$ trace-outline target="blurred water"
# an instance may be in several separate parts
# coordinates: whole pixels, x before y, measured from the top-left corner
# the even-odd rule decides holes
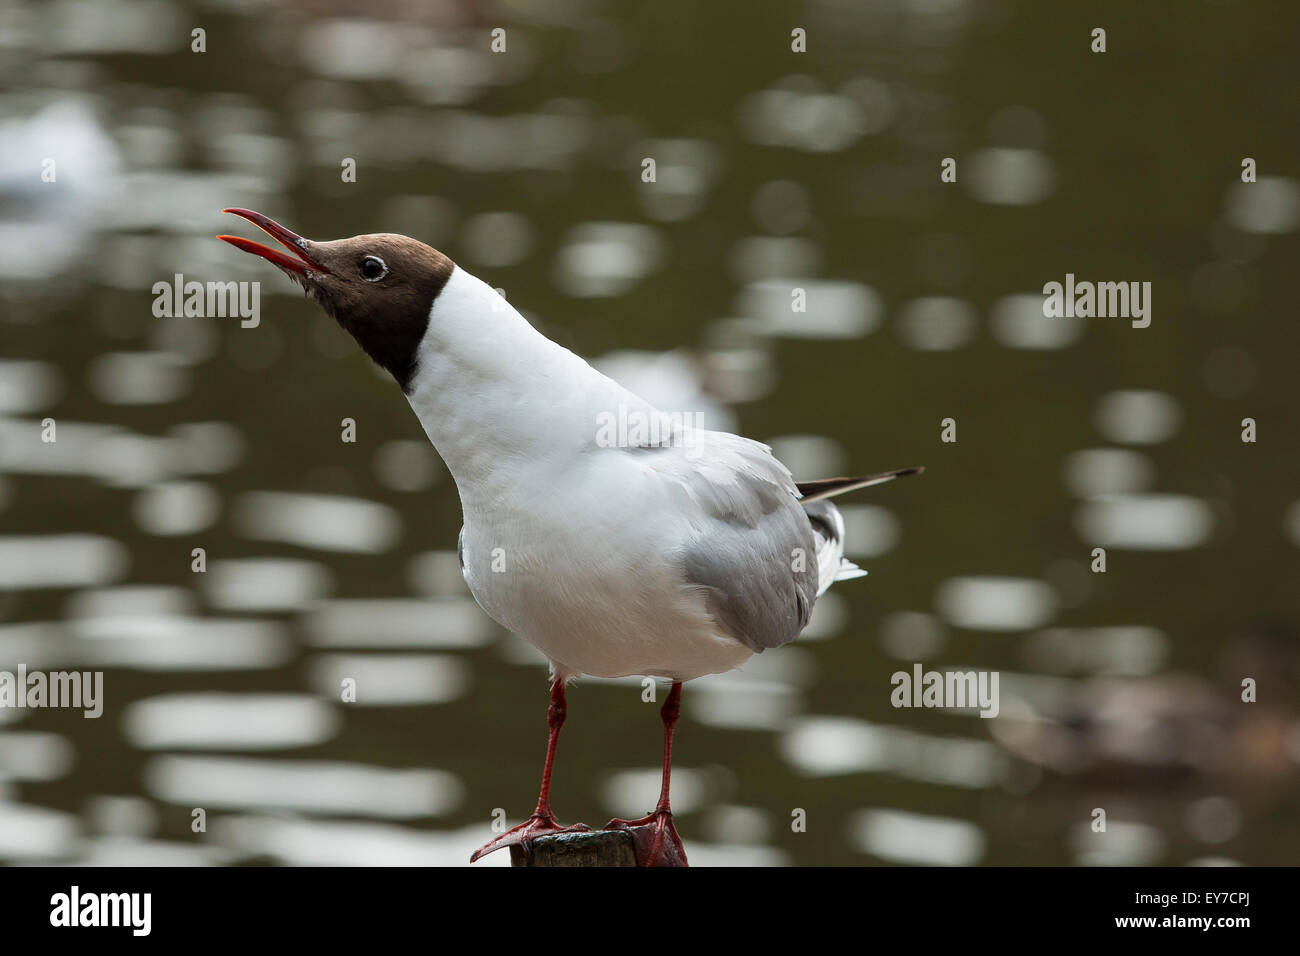
[[[289,281],[212,239],[225,205],[256,207],[316,239],[397,230],[435,244],[503,292],[545,332],[661,406],[767,441],[802,478],[925,463],[926,474],[845,501],[850,554],[871,573],[824,596],[801,642],[686,688],[673,791],[681,831],[696,865],[1295,863],[1300,802],[1300,512],[1291,289],[1300,207],[1291,37],[1300,13],[1284,3],[1089,4],[1086,17],[1028,1],[492,5],[380,3],[353,17],[335,3],[24,0],[0,14],[0,669],[104,670],[104,713],[0,707],[0,862],[463,865],[501,807],[515,823],[531,808],[541,762],[546,692],[541,656],[485,618],[465,591],[456,559],[458,494],[398,392]],[[572,690],[554,797],[566,821],[644,813],[658,793],[659,722],[638,681],[588,681]],[[1002,715],[891,707],[890,675],[913,665],[1002,672]],[[1153,283],[1154,323],[1043,316],[1041,285],[1065,276]],[[186,279],[261,281],[261,321],[153,316],[151,286]],[[1089,30],[1102,23],[1114,46],[1104,57],[1088,53]],[[1259,703],[1239,703],[1242,678],[1259,681]],[[1258,183],[1239,182],[1242,157],[1259,160]],[[958,159],[958,184],[939,181],[942,158]],[[808,30],[808,53],[790,52],[792,28]],[[1109,810],[1105,835],[1089,828],[1094,807]],[[1245,417],[1258,421],[1258,442],[1239,440]],[[507,52],[490,51],[495,26],[507,28]],[[194,27],[206,29],[206,53],[190,52]],[[958,442],[939,441],[945,418],[957,421]]]

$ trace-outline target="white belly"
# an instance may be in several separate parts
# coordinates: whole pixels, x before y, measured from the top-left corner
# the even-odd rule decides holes
[[[490,616],[544,653],[560,676],[592,675],[602,677],[649,676],[683,681],[736,668],[752,655],[752,649],[720,631],[699,593],[683,586],[682,577],[669,557],[678,543],[665,537],[642,512],[634,516],[606,515],[602,534],[566,531],[576,525],[559,522],[545,529],[486,521],[467,515],[463,546],[464,575],[474,597]]]
[[[658,613],[629,613],[625,604],[617,600],[599,601],[548,615],[543,613],[508,627],[534,645],[551,660],[557,674],[563,677],[585,675],[604,677],[647,676],[683,681],[731,670],[749,658],[753,651],[739,642],[718,633],[708,618],[678,609],[667,609]]]

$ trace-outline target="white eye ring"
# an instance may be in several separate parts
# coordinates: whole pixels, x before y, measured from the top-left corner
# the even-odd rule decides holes
[[[361,275],[364,280],[371,282],[376,282],[381,280],[389,274],[389,269],[382,259],[378,256],[368,255],[363,260],[361,268]],[[377,263],[381,271],[376,275],[368,275],[366,269],[373,263]]]

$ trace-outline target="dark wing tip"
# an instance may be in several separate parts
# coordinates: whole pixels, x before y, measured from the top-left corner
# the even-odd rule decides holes
[[[816,480],[796,483],[803,502],[808,502],[830,497],[877,484],[887,482],[899,477],[924,473],[924,466],[914,466],[868,476],[856,477],[845,477]]]

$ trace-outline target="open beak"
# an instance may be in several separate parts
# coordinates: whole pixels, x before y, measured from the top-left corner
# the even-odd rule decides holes
[[[305,278],[310,271],[331,274],[329,270],[311,257],[307,251],[308,241],[260,213],[242,208],[226,208],[222,212],[235,214],[253,223],[292,252],[294,256],[289,256],[264,244],[236,236],[220,235],[216,237],[244,251],[261,256],[280,268]]]

